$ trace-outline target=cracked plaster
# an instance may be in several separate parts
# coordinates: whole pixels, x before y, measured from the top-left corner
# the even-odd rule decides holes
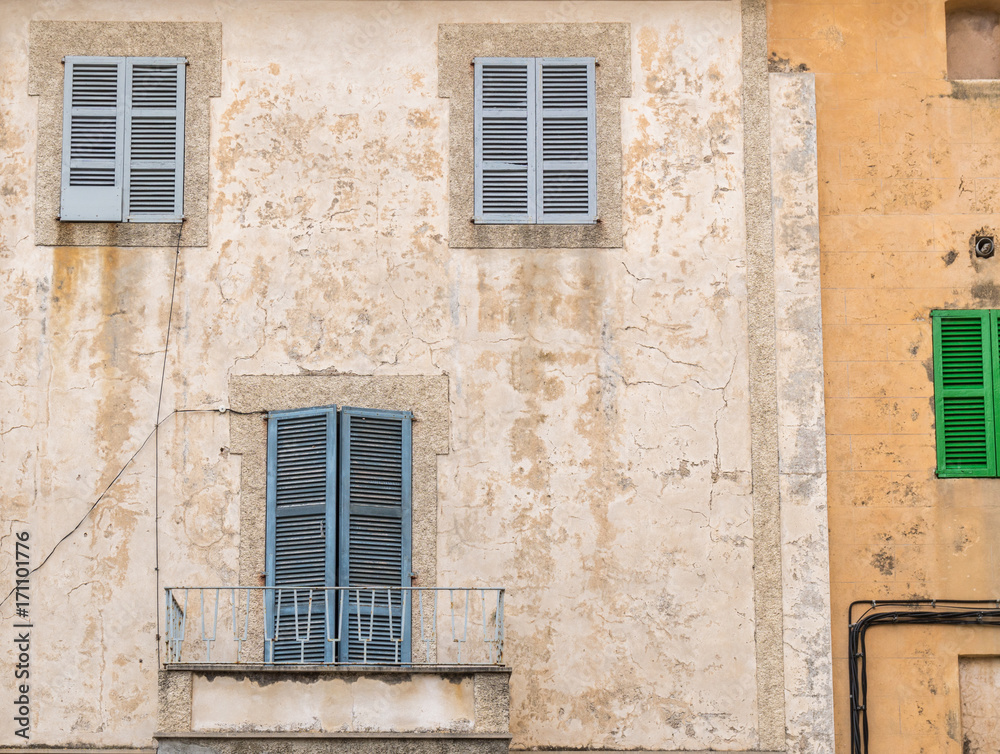
[[[632,98],[621,100],[623,245],[608,249],[448,249],[448,100],[438,98],[436,42],[439,24],[482,22],[481,7],[461,3],[345,4],[258,2],[252,13],[231,4],[177,0],[169,6],[142,6],[148,20],[219,22],[223,30],[222,95],[212,103],[208,249],[181,252],[162,410],[216,408],[234,399],[231,386],[254,375],[447,379],[448,454],[436,458],[435,582],[508,587],[506,658],[512,667],[510,725],[515,748],[752,749],[759,745],[744,184],[740,5],[736,3],[578,3],[567,20],[563,3],[510,4],[494,10],[502,23],[629,23]],[[0,196],[0,271],[4,286],[3,373],[0,389],[4,516],[26,520],[41,555],[77,521],[147,436],[155,417],[174,250],[33,246],[34,186],[19,177],[35,169],[35,101],[28,96],[26,49],[33,3],[11,2],[0,34],[14,64],[2,68],[3,143],[11,150],[10,195]],[[85,522],[37,575],[37,741],[52,745],[150,746],[156,714],[156,608],[152,442]],[[234,583],[252,575],[239,556],[254,534],[241,520],[241,465],[228,417],[213,412],[170,416],[159,437],[160,585]],[[53,21],[121,18],[120,3],[98,0],[85,7],[46,6]],[[10,574],[9,553],[0,553],[0,576]],[[0,677],[11,678],[10,662],[0,656]],[[148,692],[121,696],[123,686]]]

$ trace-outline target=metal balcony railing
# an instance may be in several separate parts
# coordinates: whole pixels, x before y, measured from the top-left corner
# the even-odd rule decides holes
[[[235,663],[361,665],[503,665],[504,590],[500,588],[432,588],[286,587],[172,587],[166,589],[165,663]]]

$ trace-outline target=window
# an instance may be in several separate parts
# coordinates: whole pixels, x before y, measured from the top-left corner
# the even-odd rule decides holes
[[[215,22],[72,21],[31,20],[29,25],[27,94],[37,98],[34,222],[34,241],[38,246],[169,247],[205,247],[209,243],[209,163],[211,151],[211,99],[222,94],[222,23]],[[71,129],[67,129],[67,90],[72,88],[72,62],[90,58],[94,63],[102,59],[121,65],[164,59],[187,63],[178,69],[178,105],[184,109],[177,113],[177,147],[175,161],[183,154],[183,166],[176,162],[177,176],[176,190],[184,196],[167,209],[167,220],[155,221],[153,212],[140,212],[142,207],[129,208],[126,202],[127,172],[132,166],[121,153],[120,187],[96,186],[79,187],[78,197],[99,188],[114,198],[108,200],[110,221],[71,221],[73,200],[68,208],[63,206],[64,160],[72,157]],[[115,130],[113,158],[117,166],[120,148],[127,149],[126,133],[130,123],[125,89],[126,77],[115,81]],[[160,154],[148,152],[137,158],[136,169],[164,168]],[[136,198],[162,184],[161,176],[146,176],[154,182],[137,188]],[[154,108],[139,106],[137,116],[144,118],[155,115]],[[162,196],[156,191],[155,205],[170,203],[169,189]],[[97,117],[109,115],[110,105],[98,105]],[[109,150],[106,131],[99,131],[105,143],[102,160]],[[117,120],[119,93],[122,104],[121,121]],[[151,135],[134,135],[138,143]],[[159,214],[162,206],[148,207]],[[64,134],[68,131],[67,146],[64,151]]]
[[[938,310],[932,312],[933,335],[934,383],[938,477],[998,477],[996,423],[1000,401],[1000,310]]]
[[[594,58],[475,58],[475,222],[505,224],[531,223],[552,224],[595,223],[597,191]]]
[[[1000,15],[995,0],[985,0],[978,2],[967,0],[950,0],[946,5],[946,34],[948,79],[954,80],[984,80],[1000,78]]]
[[[438,94],[449,99],[448,134],[448,245],[458,249],[595,249],[623,246],[621,98],[631,96],[631,26],[626,23],[460,23],[438,25]]]
[[[353,408],[322,408],[270,412],[268,421],[267,464],[266,583],[270,587],[388,587],[411,586],[411,412]],[[273,649],[274,661],[338,662],[394,661],[396,654],[393,638],[400,638],[407,605],[397,597],[371,609],[366,598],[355,599],[352,591],[342,602],[331,592],[328,600],[317,596],[279,605],[270,591],[267,624],[279,629]],[[294,624],[303,625],[303,616],[309,620],[311,638],[304,648],[294,637]],[[337,658],[332,657],[333,644],[325,638],[340,635]],[[356,640],[359,634],[369,639],[365,648]],[[400,649],[403,659],[410,655],[406,643]],[[327,626],[327,615],[340,626]],[[363,631],[354,630],[360,620]]]
[[[60,220],[100,222],[180,222],[183,214],[183,179],[185,60],[181,58],[129,58],[68,56],[65,61],[61,199]]]

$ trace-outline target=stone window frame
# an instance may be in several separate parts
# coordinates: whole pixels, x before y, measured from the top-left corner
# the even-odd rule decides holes
[[[251,375],[231,377],[229,382],[230,426],[230,453],[241,456],[240,487],[239,586],[263,586],[266,565],[267,412],[327,406],[385,409],[412,412],[411,569],[416,575],[411,585],[421,587],[436,587],[437,558],[437,456],[449,454],[450,444],[450,408],[449,379],[447,375],[381,376],[307,374],[303,375]],[[250,617],[250,636],[246,648],[249,657],[263,657],[263,614],[258,601]]]
[[[222,24],[214,22],[87,22],[31,21],[29,32],[29,95],[39,97],[35,213],[35,244],[42,246],[86,246],[145,247],[182,245],[187,247],[208,245],[208,221],[210,98],[221,96]],[[62,164],[63,96],[64,77],[63,58],[71,55],[113,57],[183,57],[186,61],[183,223],[98,222],[60,222],[59,217]]]
[[[449,247],[455,248],[620,248],[623,244],[621,98],[631,97],[631,28],[629,23],[549,24],[440,24],[438,28],[438,96],[450,99],[449,132]],[[597,173],[597,223],[585,225],[503,224],[474,224],[474,84],[473,61],[475,57],[566,58],[593,57],[596,61]]]

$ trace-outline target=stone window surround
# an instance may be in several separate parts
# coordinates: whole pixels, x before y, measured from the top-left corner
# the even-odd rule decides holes
[[[267,412],[332,405],[409,411],[413,412],[412,433],[412,570],[417,574],[412,586],[436,587],[437,497],[437,456],[449,453],[450,413],[448,376],[379,376],[306,374],[234,376],[230,378],[230,451],[242,457],[240,486],[239,585],[262,586],[265,569],[266,527]],[[263,655],[263,616],[250,616],[254,632],[247,646],[250,656]]]
[[[620,98],[631,96],[631,29],[628,23],[567,23],[559,24],[441,24],[438,28],[438,63],[439,97],[450,98],[449,133],[449,246],[453,248],[617,248],[622,246],[622,152]],[[590,225],[498,225],[474,224],[474,81],[472,61],[477,57],[592,57],[596,59],[597,171],[597,199],[598,223]]]
[[[208,246],[209,131],[210,117],[209,98],[221,95],[222,28],[220,23],[140,22],[83,22],[31,21],[29,35],[29,95],[39,96],[35,220],[35,244],[45,246],[106,246],[127,247],[176,246],[180,234],[181,246]],[[187,59],[185,106],[184,223],[60,222],[58,218],[60,206],[64,77],[63,58],[69,55],[121,57],[182,57]]]

